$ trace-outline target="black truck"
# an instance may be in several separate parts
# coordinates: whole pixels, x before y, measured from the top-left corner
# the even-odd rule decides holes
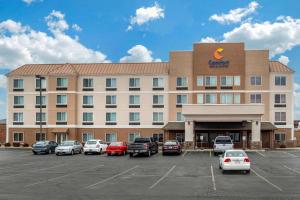
[[[128,152],[131,158],[135,154],[144,154],[148,156],[149,157],[153,154],[158,153],[158,146],[157,142],[154,141],[153,138],[149,137],[138,137],[140,138],[135,138],[134,142],[128,145]]]

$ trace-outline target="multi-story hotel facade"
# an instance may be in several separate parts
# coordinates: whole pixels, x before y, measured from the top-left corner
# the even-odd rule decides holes
[[[191,51],[171,51],[168,62],[139,63],[59,64],[26,64],[7,74],[8,79],[7,120],[7,142],[15,142],[26,143],[30,145],[41,139],[54,140],[58,142],[68,139],[75,139],[83,142],[92,138],[98,138],[107,142],[116,141],[122,141],[131,142],[136,136],[150,136],[161,142],[167,139],[176,139],[185,144],[186,148],[211,147],[214,138],[218,135],[227,135],[231,136],[236,146],[242,148],[273,148],[283,143],[287,146],[295,145],[293,118],[293,70],[280,62],[269,60],[269,50],[245,50],[244,43],[195,43]],[[40,121],[42,121],[42,132],[40,132]],[[43,97],[38,96],[41,88]],[[40,114],[40,102],[43,106]],[[38,76],[42,77],[41,84]]]

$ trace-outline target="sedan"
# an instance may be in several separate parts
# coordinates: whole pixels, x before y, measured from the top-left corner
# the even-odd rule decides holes
[[[250,160],[244,150],[226,150],[223,155],[220,155],[219,160],[219,168],[222,169],[222,172],[225,173],[225,171],[233,170],[237,171],[235,170],[243,171],[247,173],[250,173]]]
[[[182,149],[180,143],[176,140],[170,140],[166,141],[163,145],[162,150],[162,154],[165,155],[168,153],[174,153],[178,155],[180,155],[182,153]]]
[[[36,143],[32,145],[32,151],[34,155],[35,153],[35,155],[39,153],[41,153],[50,154],[55,152],[55,148],[57,147],[57,143],[53,141],[40,141],[36,142]]]
[[[94,153],[101,154],[106,151],[108,145],[106,144],[101,140],[88,140],[85,144],[83,148],[84,154],[87,155],[89,153]]]
[[[118,155],[126,155],[127,153],[127,144],[124,142],[114,142],[110,143],[106,150],[108,156],[115,154]]]
[[[67,155],[65,154],[74,155],[76,153],[77,153],[81,154],[82,152],[82,146],[80,142],[79,141],[69,140],[70,141],[65,141],[57,147],[56,146],[55,153],[57,155]]]

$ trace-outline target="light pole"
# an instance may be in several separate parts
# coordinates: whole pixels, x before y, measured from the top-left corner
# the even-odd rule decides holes
[[[40,103],[39,107],[40,109],[39,113],[40,117],[39,121],[40,125],[40,135],[39,133],[40,137],[40,141],[44,140],[42,138],[42,81],[43,77],[40,75],[36,75],[36,78],[39,79],[39,100],[40,98],[39,105]]]

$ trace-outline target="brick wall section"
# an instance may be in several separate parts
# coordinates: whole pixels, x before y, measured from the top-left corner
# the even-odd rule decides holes
[[[0,143],[3,144],[6,142],[6,124],[0,124]]]

